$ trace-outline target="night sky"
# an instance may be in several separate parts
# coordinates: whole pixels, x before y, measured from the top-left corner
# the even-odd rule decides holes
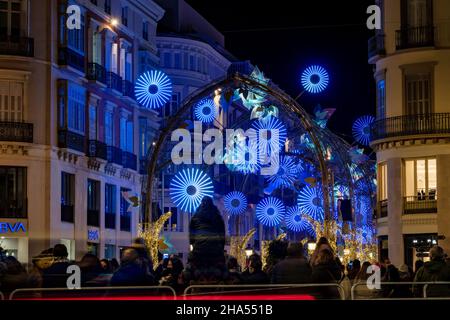
[[[186,0],[191,5],[220,31],[225,35],[227,49],[240,60],[249,60],[258,67],[283,90],[295,97],[301,92],[300,77],[302,70],[312,64],[322,65],[329,71],[331,83],[326,91],[318,95],[305,94],[299,100],[300,104],[311,113],[316,105],[337,109],[329,123],[330,128],[350,142],[354,140],[350,137],[352,123],[357,117],[367,114],[375,115],[375,92],[372,68],[368,63],[367,41],[373,33],[366,26],[366,8],[375,1],[365,0],[332,1],[316,0],[311,1],[289,0],[266,1],[244,0],[213,1],[209,0]]]

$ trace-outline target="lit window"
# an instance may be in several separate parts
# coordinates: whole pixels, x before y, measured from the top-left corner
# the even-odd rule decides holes
[[[421,200],[437,200],[437,174],[436,159],[417,159],[413,160],[405,160],[405,195],[410,201]]]
[[[386,163],[384,163],[378,165],[378,187],[379,199],[380,201],[387,200],[388,198],[387,179],[387,167]]]

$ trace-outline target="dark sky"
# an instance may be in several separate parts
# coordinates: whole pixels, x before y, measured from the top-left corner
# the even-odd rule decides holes
[[[227,49],[239,59],[250,60],[286,92],[295,97],[301,92],[300,77],[302,70],[309,65],[314,64],[322,65],[329,71],[331,83],[326,91],[318,95],[305,94],[299,100],[300,104],[311,113],[315,105],[319,104],[323,106],[337,109],[329,124],[330,128],[337,133],[346,135],[347,140],[352,141],[350,137],[352,123],[357,117],[367,114],[375,114],[375,94],[372,68],[367,61],[367,42],[372,32],[367,29],[366,24],[367,15],[365,9],[375,1],[365,0],[348,0],[344,1],[326,0],[277,0],[273,1],[239,0],[218,1],[214,0],[185,0],[225,35]]]

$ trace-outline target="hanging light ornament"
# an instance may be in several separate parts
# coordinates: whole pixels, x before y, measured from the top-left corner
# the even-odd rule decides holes
[[[263,199],[257,204],[256,209],[256,216],[259,221],[265,226],[269,227],[273,227],[279,225],[283,219],[285,215],[285,207],[283,203],[278,198],[272,197],[268,197]]]
[[[172,84],[170,80],[166,74],[160,71],[153,70],[148,72],[143,73],[137,80],[135,86],[135,95],[138,102],[144,107],[148,109],[156,109],[161,107],[169,101],[171,97],[172,93]]]

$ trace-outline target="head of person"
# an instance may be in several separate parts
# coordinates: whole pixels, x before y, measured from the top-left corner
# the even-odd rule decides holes
[[[249,257],[248,268],[250,273],[258,272],[262,270],[262,264],[261,257],[257,254],[253,254]]]
[[[79,264],[80,268],[83,270],[92,270],[100,268],[100,261],[97,256],[90,253],[86,253],[82,258]]]
[[[353,259],[353,263],[352,266],[354,270],[358,270],[358,272],[361,268],[361,264],[360,260],[356,259],[354,261]]]
[[[204,218],[217,218],[217,215],[220,215],[218,208],[215,205],[212,198],[207,196],[205,196],[202,200],[196,212],[196,215],[202,216]]]
[[[56,244],[53,249],[53,256],[58,259],[64,259],[68,257],[68,251],[65,245],[63,244]]]
[[[403,278],[409,275],[409,269],[408,265],[404,264],[403,264],[398,268],[399,274],[400,272],[400,277]]]
[[[104,259],[100,260],[100,265],[102,269],[103,270],[107,272],[110,272],[111,270],[111,264],[108,259]]]
[[[112,270],[113,271],[117,270],[119,267],[119,263],[116,258],[112,258],[114,259],[111,259],[110,265]]]
[[[13,256],[7,256],[3,261],[6,267],[6,270],[8,274],[19,274],[25,272],[25,269],[17,259]]]
[[[167,269],[171,271],[174,274],[179,274],[181,273],[183,269],[183,265],[182,261],[178,258],[177,257],[173,257],[168,259]]]
[[[367,273],[368,268],[372,265],[367,261],[363,263],[361,267],[361,264],[359,267],[359,271],[357,275],[357,278],[361,280],[367,280],[370,275],[370,274]],[[359,263],[359,260],[358,261]]]
[[[227,265],[228,270],[237,270],[238,268],[238,262],[236,258],[231,256],[228,258]]]
[[[285,258],[287,254],[287,246],[288,246],[287,242],[280,240],[274,240],[270,242],[268,250],[268,260],[270,260],[274,262],[281,260]]]
[[[422,260],[416,260],[415,262],[414,269],[416,273],[417,271],[418,270],[424,265],[424,261]]]
[[[121,261],[122,264],[128,264],[135,263],[138,258],[138,254],[136,250],[132,248],[128,248],[124,250],[122,254]]]
[[[334,256],[331,250],[327,249],[324,249],[320,250],[317,256],[317,258],[315,262],[316,265],[324,265],[329,264],[335,261]]]
[[[429,252],[430,260],[435,261],[443,261],[445,256],[445,253],[442,247],[436,245],[432,247]]]
[[[289,244],[287,248],[287,255],[288,257],[292,257],[299,258],[304,257],[304,253],[302,244],[300,243],[292,243],[294,242],[290,243]]]

